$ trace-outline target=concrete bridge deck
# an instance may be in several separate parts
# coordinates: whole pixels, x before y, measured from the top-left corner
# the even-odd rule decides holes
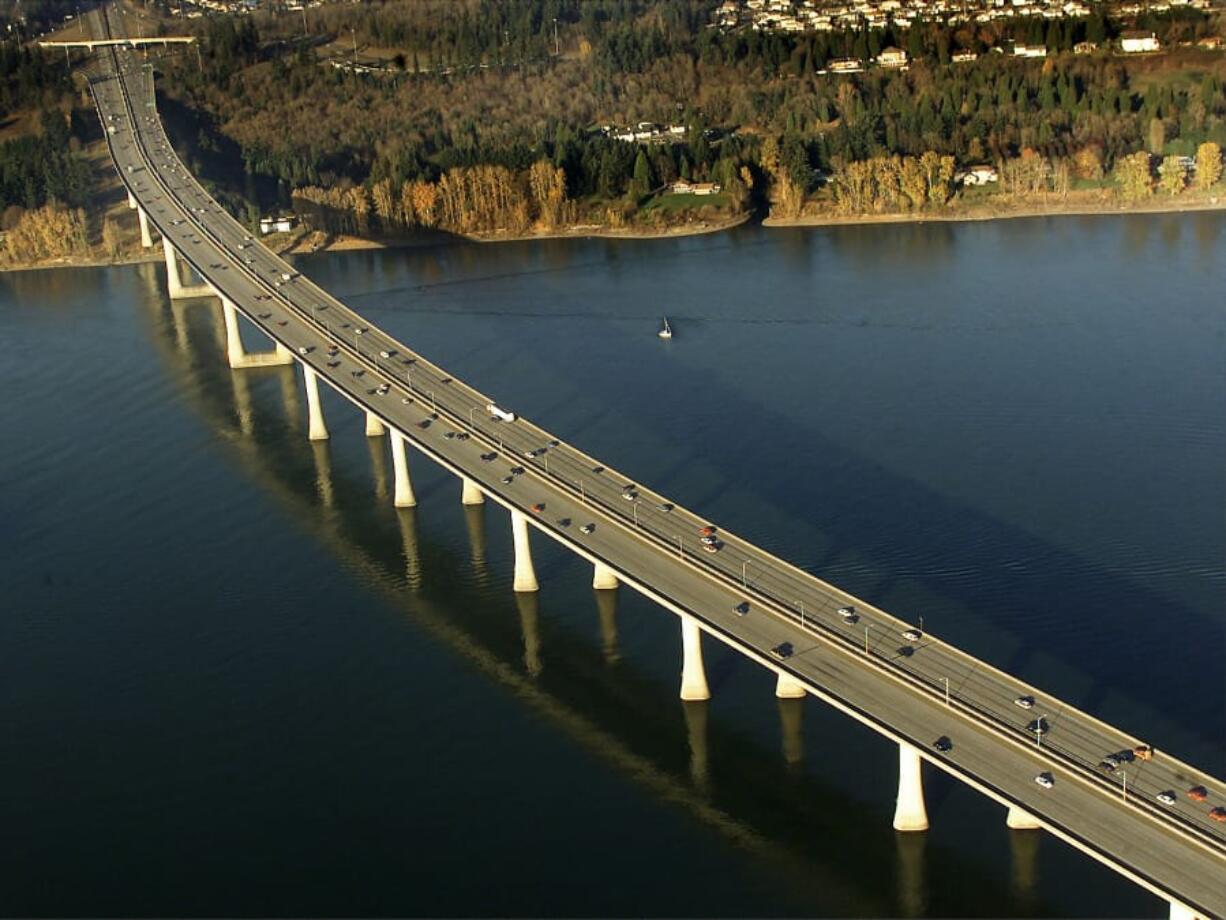
[[[221,296],[229,316],[236,309],[304,366],[314,437],[327,437],[317,390],[320,377],[367,415],[369,435],[390,431],[400,505],[413,502],[404,445],[410,444],[460,477],[467,502],[490,498],[510,511],[516,532],[517,590],[536,590],[529,549],[528,524],[596,565],[597,587],[628,583],[680,616],[687,653],[682,678],[682,696],[702,699],[707,693],[701,662],[700,629],[780,674],[780,692],[816,695],[900,744],[899,828],[926,828],[918,766],[920,756],[1012,809],[1011,815],[1038,824],[1165,899],[1176,915],[1226,916],[1226,827],[1209,819],[1209,807],[1226,803],[1226,784],[1162,751],[1107,776],[1095,768],[1103,756],[1144,742],[927,634],[912,642],[901,635],[912,627],[720,529],[721,550],[704,552],[697,532],[709,522],[639,485],[636,501],[623,498],[624,476],[528,420],[498,421],[486,409],[491,400],[372,325],[249,236],[195,181],[172,151],[156,113],[150,76],[126,50],[105,49],[93,90],[104,123],[118,128],[107,136],[113,158],[138,210],[164,237],[170,267],[181,257],[206,283],[195,293]],[[1206,785],[1209,800],[1193,803],[1184,793],[1193,785]],[[1026,728],[1040,715],[1051,727],[1040,739]],[[1033,781],[1040,771],[1051,771],[1055,787],[1044,790]],[[934,751],[932,741],[943,734],[953,741],[949,752]],[[778,661],[769,650],[791,642],[793,655]],[[1170,789],[1177,797],[1173,807],[1158,803],[1155,795]],[[850,623],[836,611],[854,605],[858,619]],[[1029,694],[1036,702],[1025,711],[1013,701]],[[175,269],[170,293],[181,295]],[[747,600],[748,615],[735,610]]]

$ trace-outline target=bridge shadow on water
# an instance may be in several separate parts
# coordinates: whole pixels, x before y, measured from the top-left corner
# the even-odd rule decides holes
[[[779,712],[784,756],[708,710],[710,704],[680,704],[673,678],[642,670],[616,646],[617,609],[649,606],[626,589],[593,597],[588,623],[600,620],[603,642],[592,642],[569,627],[551,600],[547,585],[575,560],[536,541],[547,591],[541,597],[512,594],[509,542],[494,507],[463,510],[470,552],[467,556],[433,535],[429,520],[459,510],[458,489],[448,473],[430,474],[419,454],[414,456],[420,506],[416,510],[394,509],[388,499],[383,440],[369,442],[373,472],[356,470],[336,437],[346,426],[333,423],[333,443],[311,444],[306,441],[297,384],[287,367],[235,372],[227,368],[215,306],[176,304],[152,316],[153,342],[169,374],[235,465],[411,627],[560,730],[562,734],[671,808],[681,810],[766,867],[779,884],[779,905],[763,905],[762,912],[812,913],[814,903],[838,915],[1050,915],[1058,912],[1036,896],[1034,844],[1010,835],[1013,881],[1007,882],[971,854],[915,836],[897,835],[888,826],[893,787],[868,789],[860,802],[805,767],[804,750],[820,763],[824,740],[801,727],[802,706],[813,712],[813,702],[771,700],[769,675],[762,671],[760,705]],[[710,665],[716,688],[742,667],[739,656],[714,652]],[[672,615],[656,610],[654,630],[672,636],[666,655],[675,664],[679,644]],[[930,806],[938,810],[954,784],[938,776],[930,785]],[[873,733],[861,729],[865,744],[881,746]],[[1013,899],[1002,908],[1004,884],[1012,887]],[[684,463],[671,477],[684,484]],[[934,879],[958,880],[936,887]]]
[[[1226,695],[1205,676],[1221,674],[1217,656],[1223,623],[1138,579],[1059,546],[882,465],[826,435],[818,425],[784,415],[746,397],[722,378],[695,373],[671,382],[668,402],[627,378],[623,405],[611,409],[582,373],[561,374],[533,351],[530,332],[479,345],[481,364],[498,367],[507,378],[546,379],[561,395],[523,407],[559,436],[616,465],[619,471],[823,578],[912,622],[927,611],[929,628],[947,641],[1199,766],[1219,773],[1226,764]],[[710,460],[711,444],[678,442],[669,413],[671,405],[718,405],[731,433],[718,461]],[[604,324],[584,357],[593,366],[618,366],[642,347],[618,324]],[[754,444],[770,443],[772,452],[820,458],[809,476],[798,463],[785,476],[754,467]],[[462,349],[441,362],[465,377],[463,365],[477,356]],[[1155,630],[1171,647],[1155,655]],[[625,461],[627,444],[644,445],[634,452],[639,462]],[[1155,664],[1183,656],[1185,668]]]

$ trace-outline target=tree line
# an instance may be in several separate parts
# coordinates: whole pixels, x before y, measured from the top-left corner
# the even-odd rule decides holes
[[[308,31],[399,51],[399,64],[379,74],[356,74],[325,66],[297,15],[262,15],[224,27],[225,17],[203,24],[205,67],[185,58],[169,68],[164,85],[240,146],[247,173],[279,179],[287,202],[293,189],[373,188],[386,180],[394,190],[418,182],[436,185],[452,170],[490,166],[521,176],[541,159],[564,171],[567,199],[593,206],[645,201],[644,191],[683,177],[721,182],[741,201],[768,188],[776,201],[802,199],[815,190],[818,177],[856,162],[921,160],[929,153],[963,166],[980,162],[1007,163],[1029,151],[1051,163],[1069,163],[1084,149],[1095,148],[1109,176],[1118,160],[1145,148],[1159,155],[1191,156],[1204,141],[1226,145],[1226,95],[1214,67],[1188,68],[1172,80],[1161,64],[1109,57],[1064,55],[1037,62],[990,54],[969,65],[949,64],[951,51],[1039,37],[1058,52],[1081,40],[1110,40],[1123,24],[1100,16],[1040,22],[1037,17],[952,27],[932,22],[905,29],[866,29],[798,35],[706,29],[710,4],[699,0],[414,0],[310,9]],[[871,56],[890,43],[912,51],[912,69],[834,77],[818,73],[832,56]],[[601,136],[598,124],[681,123],[689,129],[684,140],[640,148]],[[1217,21],[1194,9],[1141,16],[1166,41],[1191,40],[1215,29]],[[439,75],[441,62],[468,62],[472,67]]]

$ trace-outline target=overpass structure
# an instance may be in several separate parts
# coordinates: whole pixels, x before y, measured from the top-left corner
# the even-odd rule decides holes
[[[1213,820],[1211,809],[1226,806],[1226,783],[1128,734],[785,562],[636,483],[530,421],[497,408],[496,402],[375,327],[255,240],[203,190],[175,155],[158,118],[151,75],[118,40],[104,47],[90,85],[116,166],[139,218],[145,246],[161,234],[170,298],[214,297],[220,300],[231,368],[290,363],[302,367],[311,440],[328,439],[320,380],[366,415],[366,436],[390,441],[396,506],[415,505],[407,446],[456,474],[464,504],[496,503],[508,512],[514,538],[516,592],[537,592],[530,531],[553,538],[592,565],[596,591],[630,585],[678,617],[682,643],[680,694],[685,701],[710,697],[701,654],[704,633],[776,673],[778,697],[815,696],[876,731],[898,747],[899,770],[894,827],[907,833],[928,829],[921,772],[926,761],[1002,804],[1009,826],[1024,831],[1046,830],[1165,900],[1173,918],[1226,916],[1226,824]],[[239,334],[240,316],[272,340],[272,349],[251,354]],[[110,38],[108,11],[92,13],[95,33]],[[1118,755],[1114,770],[1099,767],[1109,753]]]
[[[196,39],[190,36],[163,36],[146,38],[121,38],[38,41],[39,46],[49,48],[84,48],[91,52],[100,47],[137,47],[153,45],[186,44],[194,43]]]

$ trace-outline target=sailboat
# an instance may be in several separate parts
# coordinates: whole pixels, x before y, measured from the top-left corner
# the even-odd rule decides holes
[[[671,339],[673,334],[670,326],[666,317],[663,317],[663,327],[658,333],[658,337],[665,339]]]

